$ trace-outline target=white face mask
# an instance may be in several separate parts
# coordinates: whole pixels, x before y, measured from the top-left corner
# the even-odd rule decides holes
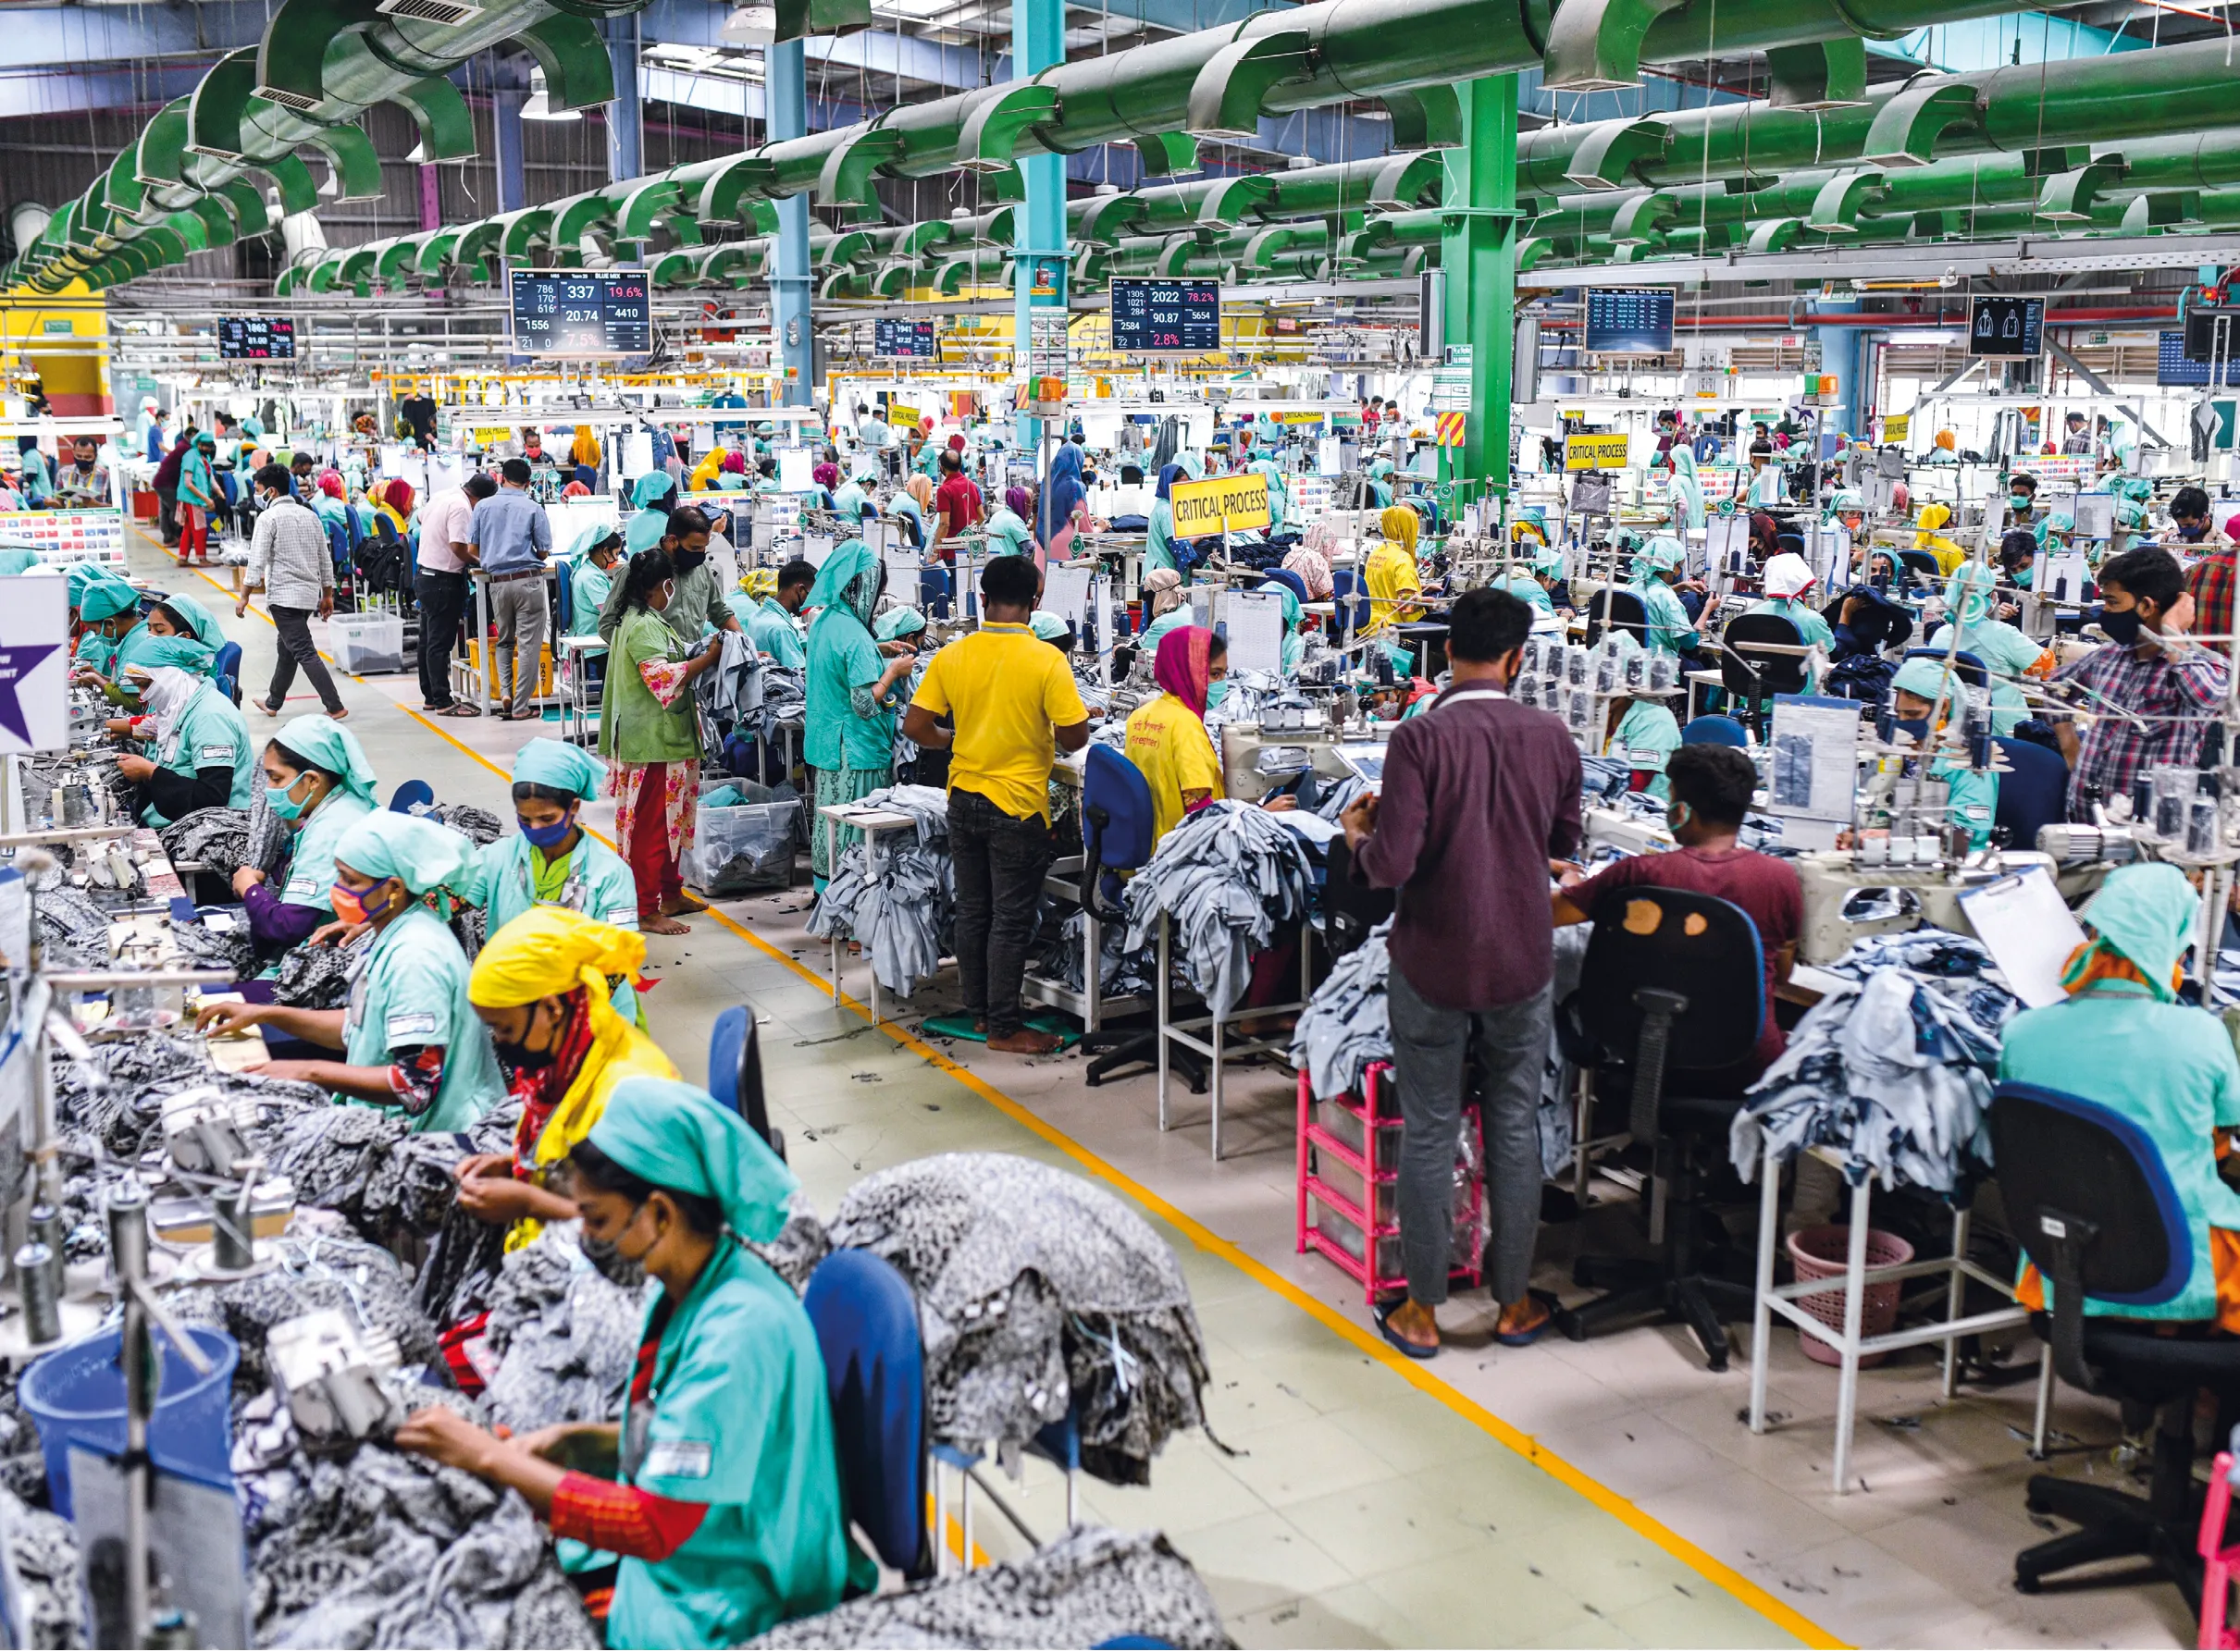
[[[674,580],[663,584],[654,594],[651,604],[656,611],[664,611],[674,599],[675,589]]]

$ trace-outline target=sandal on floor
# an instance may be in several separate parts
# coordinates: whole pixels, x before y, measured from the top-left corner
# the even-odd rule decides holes
[[[482,715],[479,708],[468,702],[457,701],[442,709],[436,714],[452,718],[477,717]]]
[[[1527,1293],[1531,1300],[1538,1302],[1548,1311],[1547,1317],[1528,1330],[1517,1332],[1496,1332],[1495,1340],[1502,1346],[1515,1348],[1528,1347],[1538,1340],[1554,1326],[1556,1314],[1560,1310],[1560,1302],[1553,1293],[1539,1289],[1531,1289]]]
[[[1405,1302],[1394,1302],[1372,1307],[1373,1318],[1381,1334],[1390,1344],[1412,1359],[1422,1361],[1436,1357],[1440,1350],[1439,1345],[1425,1346],[1409,1340],[1392,1329],[1389,1316]]]

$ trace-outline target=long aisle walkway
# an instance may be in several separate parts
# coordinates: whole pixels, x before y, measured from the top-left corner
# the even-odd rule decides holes
[[[1232,1086],[1230,1158],[1207,1164],[1202,1102],[1181,1090],[1175,1131],[1159,1134],[1147,1079],[1086,1089],[1076,1055],[1035,1062],[926,1042],[913,1029],[952,1001],[935,985],[876,1029],[852,994],[835,1007],[799,889],[695,917],[690,936],[651,943],[648,1013],[654,1033],[688,1077],[701,1079],[714,1016],[741,1001],[756,1006],[770,1108],[805,1186],[825,1211],[862,1174],[933,1152],[1021,1153],[1097,1178],[1140,1207],[1172,1244],[1188,1276],[1211,1357],[1210,1430],[1170,1444],[1145,1489],[1084,1482],[1085,1518],[1165,1531],[1205,1576],[1240,1644],[1268,1646],[2182,1645],[2192,1640],[2173,1589],[2119,1589],[2027,1600],[2008,1585],[2013,1551],[2042,1535],[2021,1510],[2028,1391],[1939,1406],[1922,1365],[1873,1374],[1863,1393],[1858,1495],[1828,1496],[1826,1458],[1835,1375],[1776,1340],[1774,1402],[1788,1426],[1754,1438],[1735,1420],[1747,1397],[1747,1369],[1710,1375],[1680,1333],[1649,1329],[1577,1346],[1552,1338],[1527,1350],[1494,1348],[1488,1317],[1454,1304],[1448,1353],[1421,1366],[1388,1350],[1335,1270],[1293,1253],[1292,1091],[1281,1074],[1248,1075]],[[383,790],[424,777],[439,797],[503,811],[510,754],[544,725],[422,716],[414,677],[338,679]],[[226,570],[180,570],[149,541],[134,549],[134,572],[205,600],[244,648],[244,699],[263,694],[275,635],[257,609],[236,619]],[[1034,1462],[1015,1503],[1040,1533],[1063,1524],[1062,1489],[1053,1471]],[[2084,1440],[2112,1436],[2106,1412],[2063,1410],[2060,1421]],[[983,1513],[974,1535],[994,1555],[1014,1548],[998,1517]],[[318,709],[300,681],[286,715]],[[260,741],[279,725],[250,709],[251,734]],[[600,804],[588,823],[612,837],[612,806]],[[2111,1473],[2097,1452],[2073,1471]]]

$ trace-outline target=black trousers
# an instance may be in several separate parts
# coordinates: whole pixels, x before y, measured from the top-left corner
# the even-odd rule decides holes
[[[950,792],[948,824],[956,886],[956,922],[959,971],[968,1015],[985,1021],[990,1038],[1009,1037],[1024,1029],[1021,996],[1027,952],[1036,926],[1043,881],[1054,855],[1050,829],[1040,817],[1014,818],[977,793],[958,789]]]
[[[178,489],[174,487],[167,488],[157,488],[159,534],[163,544],[167,548],[177,547],[180,533],[178,512]]]
[[[269,610],[279,638],[275,665],[266,706],[277,713],[284,708],[286,696],[292,684],[299,666],[321,699],[324,710],[330,714],[341,709],[342,700],[325,661],[321,659],[308,629],[314,610],[274,606]]]
[[[418,671],[425,703],[439,709],[452,706],[454,697],[449,683],[450,667],[467,599],[467,577],[464,573],[421,569],[416,575],[416,598],[422,616],[418,649]]]

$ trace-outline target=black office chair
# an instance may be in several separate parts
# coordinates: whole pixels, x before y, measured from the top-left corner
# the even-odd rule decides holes
[[[1093,743],[1085,757],[1082,812],[1084,850],[1078,894],[1079,904],[1103,925],[1125,929],[1129,917],[1120,903],[1121,872],[1136,870],[1150,859],[1156,847],[1153,804],[1147,780],[1120,750]],[[1083,1074],[1087,1085],[1094,1088],[1121,1068],[1139,1064],[1155,1065],[1158,1050],[1155,1027],[1112,1026],[1084,1035],[1082,1048],[1095,1054]],[[1196,1094],[1207,1092],[1210,1072],[1196,1054],[1177,1046],[1169,1058]]]
[[[2033,1315],[2061,1379],[2085,1391],[2120,1399],[2130,1427],[2157,1417],[2151,1479],[2145,1498],[2102,1485],[2040,1474],[2028,1481],[2025,1503],[2031,1513],[2070,1519],[2084,1529],[2026,1548],[2016,1556],[2016,1588],[2034,1594],[2057,1572],[2120,1557],[2139,1557],[2179,1586],[2197,1615],[2202,1565],[2194,1546],[2201,1502],[2192,1477],[2194,1407],[2199,1390],[2212,1390],[2220,1406],[2215,1438],[2226,1438],[2240,1405],[2240,1339],[2203,1335],[2209,1326],[2181,1321],[2158,1325],[2085,1313],[2085,1295],[2122,1309],[2167,1303],[2184,1288],[2194,1265],[2190,1226],[2160,1153],[2135,1122],[2098,1102],[2011,1081],[1999,1086],[1988,1117],[1998,1180],[2010,1223],[2025,1254],[2050,1284],[2051,1313]]]
[[[1587,612],[1588,623],[1584,641],[1586,647],[1594,647],[1605,628],[1627,631],[1646,647],[1648,639],[1648,623],[1645,604],[1640,595],[1622,586],[1613,584],[1604,586],[1590,598]]]
[[[1371,930],[1392,915],[1396,903],[1396,891],[1373,888],[1352,878],[1350,848],[1343,836],[1332,839],[1326,850],[1327,873],[1322,892],[1326,938],[1332,958],[1350,953],[1365,940]]]
[[[1916,576],[1927,589],[1941,590],[1945,582],[1945,577],[1936,557],[1925,549],[1900,549],[1896,552],[1906,571]]]
[[[1578,987],[1558,1011],[1558,1035],[1570,1059],[1594,1070],[1598,1096],[1628,1086],[1630,1128],[1636,1143],[1654,1143],[1655,1176],[1666,1184],[1661,1255],[1650,1262],[1582,1256],[1574,1268],[1574,1282],[1607,1294],[1555,1314],[1556,1326],[1574,1340],[1650,1315],[1691,1326],[1714,1372],[1726,1369],[1729,1347],[1721,1312],[1744,1319],[1754,1308],[1748,1258],[1736,1251],[1717,1217],[1702,1206],[1702,1158],[1722,1158],[1764,1016],[1763,951],[1754,923],[1738,906],[1702,894],[1644,886],[1612,890],[1600,899]]]
[[[1804,638],[1797,622],[1777,613],[1747,613],[1729,621],[1726,627],[1717,651],[1723,686],[1743,710],[1743,720],[1757,727],[1763,721],[1764,707],[1775,695],[1804,693],[1807,682],[1805,656],[1759,651],[1762,645],[1788,647],[1803,647]]]
[[[1861,641],[1876,649],[1903,646],[1912,637],[1913,621],[1906,609],[1869,585],[1858,585],[1840,591],[1821,609],[1822,616],[1832,629],[1842,623],[1844,608],[1854,595],[1864,598],[1863,610],[1856,616],[1853,630]]]
[[[1987,687],[1990,679],[1988,671],[1981,657],[1971,651],[1962,650],[1952,656],[1952,668],[1959,680],[1968,687]],[[1904,660],[1929,659],[1942,665],[1947,657],[1945,648],[1933,646],[1911,648],[1904,655]]]

